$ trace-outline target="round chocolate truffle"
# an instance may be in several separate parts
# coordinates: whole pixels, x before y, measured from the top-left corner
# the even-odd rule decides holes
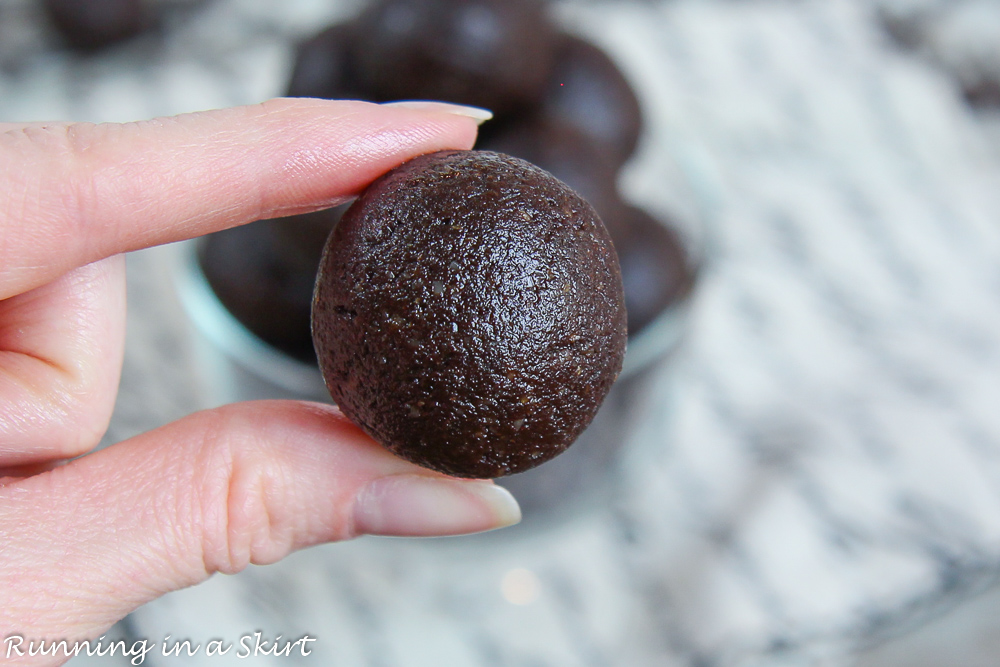
[[[611,239],[592,207],[567,186],[544,171],[520,159],[486,151],[446,151],[418,157],[375,181],[347,212],[329,239],[318,275],[313,311],[313,334],[320,365],[334,401],[348,417],[391,451],[420,465],[460,477],[489,478],[523,471],[550,459],[568,447],[589,424],[620,371],[626,343],[626,317],[619,268]]]
[[[572,35],[564,35],[557,48],[555,63],[542,96],[541,113],[556,122],[574,127],[590,141],[600,144],[616,157],[617,166],[623,164],[637,148],[642,128],[642,116],[640,104],[629,82],[608,55],[598,47]]]
[[[603,145],[592,141],[574,126],[535,115],[514,118],[499,124],[482,134],[476,148],[509,154],[535,164],[570,186],[593,206],[607,225],[609,218],[617,217],[621,202],[617,189],[617,173],[620,162],[618,156]]]
[[[78,49],[89,50],[97,49],[133,36],[141,32],[148,24],[147,8],[142,0],[45,0],[44,7],[51,21],[70,45]]]
[[[675,230],[670,226],[660,222],[643,209],[626,205],[622,210],[623,216],[608,224],[618,255],[623,279],[628,319],[628,336],[634,336],[666,310],[682,302],[691,292],[695,278],[695,270],[683,243]]]
[[[341,23],[329,27],[313,37],[298,44],[295,50],[294,66],[286,94],[290,97],[306,97],[326,99],[347,99],[368,100],[370,96],[361,92],[355,72],[354,51],[356,28],[353,23]]]
[[[552,61],[555,33],[543,3],[536,0],[380,0],[359,17],[359,33],[365,36],[359,43],[358,60],[361,84],[381,101],[397,99],[432,99],[484,107],[500,112],[536,100],[543,87]]]
[[[205,278],[220,301],[237,320],[260,339],[293,357],[305,362],[315,362],[311,333],[311,306],[316,274],[326,239],[346,206],[319,212],[262,221],[212,234],[204,238],[197,255]]]

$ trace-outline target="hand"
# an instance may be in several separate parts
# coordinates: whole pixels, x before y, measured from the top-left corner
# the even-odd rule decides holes
[[[382,173],[416,155],[440,149],[472,147],[477,127],[467,110],[443,105],[391,106],[311,100],[275,100],[263,104],[124,125],[54,124],[0,124],[0,640],[15,634],[27,641],[94,638],[135,608],[167,592],[201,582],[216,572],[235,573],[252,563],[271,563],[302,547],[362,535],[441,535],[480,531],[517,522],[520,512],[509,494],[489,482],[452,479],[417,467],[387,453],[328,405],[286,401],[238,404],[200,413],[67,463],[94,448],[107,428],[115,398],[123,353],[125,288],[123,252],[188,238],[259,219],[314,210],[344,201]],[[11,664],[60,664],[65,657],[25,658]],[[0,662],[7,658],[7,644],[0,643]]]

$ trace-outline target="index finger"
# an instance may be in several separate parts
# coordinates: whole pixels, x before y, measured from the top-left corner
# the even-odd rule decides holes
[[[381,174],[412,157],[437,150],[470,148],[476,139],[476,120],[464,108],[425,104],[417,108],[342,101],[276,99],[260,104],[125,124],[0,124],[0,299],[37,287],[72,269],[118,253],[189,238],[255,220],[317,209],[344,201]]]

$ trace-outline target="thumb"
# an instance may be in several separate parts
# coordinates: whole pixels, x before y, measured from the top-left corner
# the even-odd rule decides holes
[[[477,532],[516,523],[521,513],[509,493],[490,482],[454,479],[425,470],[390,455],[328,405],[282,401],[267,401],[232,405],[194,415],[31,478],[7,481],[0,490],[0,635],[39,640],[83,639],[97,636],[130,611],[167,592],[199,583],[216,572],[235,573],[249,565],[275,562],[300,547],[367,534],[423,536]],[[60,664],[66,657],[28,657],[26,650],[20,664]],[[18,665],[16,653],[7,659]]]

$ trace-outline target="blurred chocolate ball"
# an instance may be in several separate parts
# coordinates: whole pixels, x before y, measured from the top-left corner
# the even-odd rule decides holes
[[[659,221],[643,209],[633,206],[625,206],[621,218],[606,222],[617,252],[622,274],[630,337],[634,336],[666,310],[681,303],[690,293],[694,283],[695,269],[680,237],[673,228]]]
[[[315,362],[310,323],[313,290],[325,240],[347,207],[339,207],[319,212],[261,221],[211,234],[204,239],[198,253],[199,262],[206,279],[220,301],[239,322],[260,339],[299,360],[311,363]]]
[[[327,99],[349,99],[366,100],[370,97],[362,92],[357,82],[354,58],[354,49],[357,32],[354,23],[341,23],[329,27],[317,35],[298,44],[295,50],[294,68],[285,94],[290,97],[305,97]]]
[[[359,34],[358,63],[361,84],[380,101],[400,99],[430,99],[484,107],[501,113],[538,99],[551,67],[556,34],[544,3],[534,0],[379,0],[361,15],[358,21]]]
[[[149,15],[147,5],[141,0],[44,0],[44,7],[48,17],[64,38],[72,47],[83,50],[95,50],[137,35],[149,25]]]
[[[598,47],[576,36],[563,35],[557,48],[554,66],[541,99],[541,113],[556,122],[575,128],[590,141],[600,144],[617,157],[619,164],[623,164],[637,148],[642,128],[642,116],[640,104],[628,81],[610,57]]]
[[[621,204],[617,190],[618,158],[604,146],[591,141],[573,126],[548,120],[539,116],[514,118],[484,133],[475,148],[509,154],[534,163],[571,187],[594,207],[602,218],[617,216]]]
[[[994,77],[984,76],[970,83],[966,82],[963,86],[963,92],[966,99],[972,106],[979,108],[987,108],[1000,109],[1000,73]]]

